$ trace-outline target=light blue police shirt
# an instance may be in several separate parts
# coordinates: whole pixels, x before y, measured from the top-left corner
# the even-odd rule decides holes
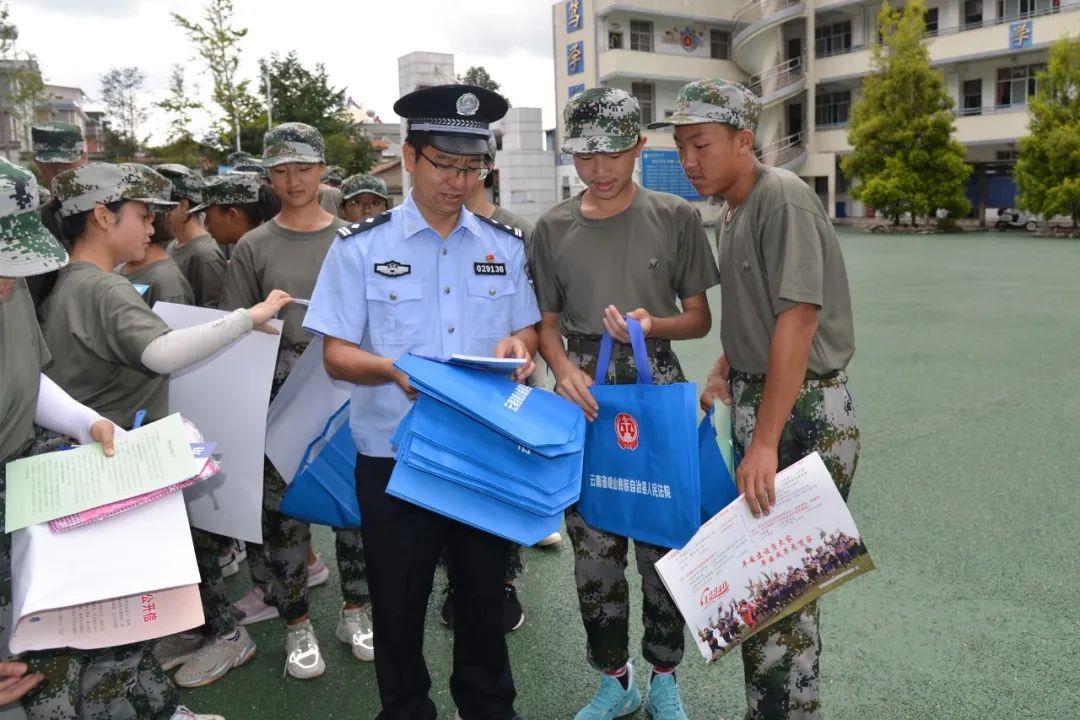
[[[403,204],[390,211],[390,219],[379,224],[377,217],[368,230],[359,222],[353,235],[343,227],[324,260],[303,326],[313,333],[342,339],[380,356],[396,359],[406,353],[445,358],[455,353],[492,356],[498,341],[541,320],[532,284],[527,272],[523,240],[499,229],[462,208],[457,226],[444,241],[423,217],[410,196]],[[372,386],[356,385],[351,393],[351,429],[359,454],[378,457],[394,457],[389,440],[411,403],[395,382]]]

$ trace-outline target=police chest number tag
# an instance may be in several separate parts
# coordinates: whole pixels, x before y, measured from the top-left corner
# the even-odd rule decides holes
[[[503,276],[507,275],[507,272],[505,263],[493,262],[474,262],[474,271],[475,275]]]
[[[411,274],[411,265],[400,263],[396,261],[387,261],[389,262],[376,263],[374,268],[376,273],[383,276],[393,278]]]

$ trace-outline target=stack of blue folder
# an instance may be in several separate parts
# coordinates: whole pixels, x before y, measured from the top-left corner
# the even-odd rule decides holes
[[[524,545],[532,545],[560,528],[563,510],[578,500],[580,493],[586,420],[578,407],[553,393],[520,385],[501,374],[407,354],[394,365],[408,375],[419,396],[409,414],[402,420],[392,441],[397,449],[397,462],[386,492],[406,501]]]

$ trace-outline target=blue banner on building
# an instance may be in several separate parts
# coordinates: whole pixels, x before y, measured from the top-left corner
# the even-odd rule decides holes
[[[1016,23],[1011,24],[1009,30],[1009,49],[1021,49],[1031,47],[1033,43],[1033,21],[1029,21]]]
[[[583,27],[582,0],[566,0],[566,30],[568,34],[579,30]]]
[[[584,63],[583,40],[567,45],[567,69],[568,75],[574,75],[584,72]]]
[[[568,88],[568,98],[572,98],[577,95],[585,91],[585,85],[582,83],[573,85]]]
[[[645,188],[678,196],[690,201],[701,201],[706,199],[699,195],[687,178],[680,164],[677,150],[671,149],[644,149],[641,156],[641,184]]]

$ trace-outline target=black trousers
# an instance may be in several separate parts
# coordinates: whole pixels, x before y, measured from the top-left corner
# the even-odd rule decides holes
[[[431,682],[423,654],[424,624],[436,564],[444,546],[455,578],[454,652],[450,691],[463,720],[510,720],[514,717],[513,703],[516,696],[502,624],[504,575],[511,543],[388,495],[385,490],[395,463],[393,459],[357,455],[356,488],[362,517],[361,532],[366,554],[376,644],[375,663],[382,709],[376,720],[437,720],[437,710],[429,695]]]

